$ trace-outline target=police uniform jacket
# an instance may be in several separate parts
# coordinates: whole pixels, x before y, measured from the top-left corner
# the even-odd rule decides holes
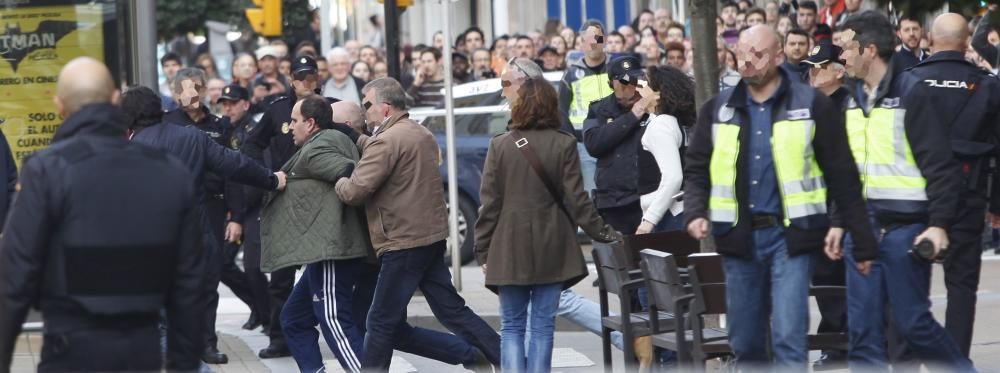
[[[202,353],[201,320],[204,269],[200,253],[196,188],[190,173],[182,162],[158,149],[128,141],[117,107],[106,104],[93,104],[84,107],[66,120],[56,133],[50,147],[31,156],[24,164],[19,192],[12,208],[10,223],[3,235],[0,258],[0,366],[9,367],[16,341],[30,306],[42,310],[47,333],[59,334],[88,329],[106,329],[110,325],[155,325],[164,307],[169,321],[167,333],[167,369],[196,370]]]
[[[270,153],[272,170],[277,171],[288,161],[297,150],[293,140],[290,127],[292,108],[298,100],[293,91],[290,95],[280,97],[271,102],[258,123],[255,130],[250,132],[243,144],[243,151],[255,159],[262,162],[264,158],[264,150],[268,149]],[[358,135],[349,127],[344,124],[335,124],[334,128],[350,137],[355,142]],[[338,99],[326,97],[327,101],[331,104],[338,101]]]
[[[640,125],[646,116],[638,118],[631,112],[631,108],[620,105],[613,94],[591,104],[585,123],[583,141],[588,153],[597,159],[594,197],[596,206],[600,209],[624,206],[639,201],[638,184],[639,175],[638,158],[643,131]]]
[[[735,123],[740,126],[736,178],[736,198],[739,202],[737,224],[710,224],[720,254],[751,258],[753,254],[752,217],[749,205],[748,155],[750,117],[747,106],[748,88],[742,80],[736,87],[722,91],[702,106],[686,154],[684,212],[686,225],[698,217],[710,220],[708,206],[711,187],[709,165],[713,151],[713,123]],[[787,72],[779,68],[782,79],[788,80],[775,94],[772,123],[789,116],[791,111],[806,115],[816,124],[812,145],[816,159],[824,174],[828,198],[837,202],[843,212],[848,229],[854,236],[856,247],[853,255],[859,260],[873,259],[877,253],[877,245],[868,221],[861,193],[860,177],[848,144],[845,128],[837,109],[827,97],[809,86],[789,77]],[[822,249],[829,221],[813,221],[808,225],[790,225],[785,228],[785,237],[790,255],[811,253]]]
[[[180,108],[169,111],[164,115],[163,121],[184,126],[191,126],[203,132],[219,145],[226,146],[225,142],[228,137],[228,129],[225,122],[220,118],[210,113],[206,107],[202,106],[201,109],[204,115],[200,121],[195,122]],[[225,182],[224,178],[217,174],[210,172],[204,178],[204,187],[209,196],[218,199],[222,199],[225,191]]]
[[[247,191],[248,187],[232,181],[227,181],[226,186],[225,197],[226,207],[229,213],[227,221],[242,224],[249,210]],[[256,123],[251,117],[251,113],[247,112],[238,122],[232,123],[230,117],[224,117],[229,134],[226,145],[229,149],[240,153],[242,144],[250,131],[255,127]],[[259,208],[259,204],[254,206]]]

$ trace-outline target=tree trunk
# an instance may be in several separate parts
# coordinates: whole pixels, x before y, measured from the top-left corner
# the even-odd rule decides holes
[[[696,103],[699,107],[717,93],[718,87],[718,74],[719,68],[717,54],[717,37],[715,20],[717,16],[717,2],[700,0],[686,0],[691,24],[690,30],[693,50],[693,64],[696,87]]]

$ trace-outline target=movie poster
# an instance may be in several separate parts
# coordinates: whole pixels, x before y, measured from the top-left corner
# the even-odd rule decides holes
[[[7,139],[19,170],[25,157],[48,146],[54,133],[62,121],[53,102],[58,74],[62,66],[74,58],[82,56],[89,56],[104,62],[103,6],[87,4],[74,6],[45,6],[10,8],[0,8],[0,63],[0,127]]]

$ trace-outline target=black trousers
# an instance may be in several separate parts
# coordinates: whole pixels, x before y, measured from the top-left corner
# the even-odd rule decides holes
[[[270,296],[270,326],[268,335],[270,340],[270,345],[276,347],[286,347],[287,345],[281,326],[280,317],[281,311],[290,295],[294,284],[295,274],[297,267],[294,266],[285,268],[272,272],[268,288],[268,292]]]
[[[162,363],[159,329],[156,320],[152,318],[146,326],[122,328],[75,327],[70,331],[56,333],[47,331],[44,335],[38,372],[122,371],[160,371]],[[46,327],[50,327],[48,319]]]
[[[253,302],[250,306],[251,310],[267,325],[270,321],[270,301],[268,291],[268,282],[267,277],[260,271],[261,244],[260,231],[259,210],[247,212],[244,229],[244,239],[242,247],[244,252],[244,275],[246,279],[246,284],[250,291]]]
[[[223,200],[215,198],[209,198],[205,205],[205,223],[204,240],[206,262],[205,291],[205,309],[203,322],[205,343],[206,348],[217,348],[216,321],[219,300],[218,287],[221,280],[221,272],[223,259],[224,233],[226,208]]]
[[[247,277],[243,270],[236,265],[235,260],[240,250],[240,245],[226,242],[224,247],[220,275],[221,283],[225,285],[244,303],[250,308],[252,312],[255,311],[254,306],[255,304],[252,291],[249,286]]]
[[[831,297],[823,296],[816,299],[821,316],[820,322],[817,329],[818,333],[847,333],[847,310],[846,297]],[[843,261],[832,261],[824,255],[820,254],[814,256],[814,268],[812,276],[812,285],[817,286],[846,286],[846,269]]]
[[[970,191],[963,194],[960,203],[956,220],[949,230],[949,253],[943,264],[945,283],[947,291],[947,304],[945,322],[945,328],[964,353],[969,356],[973,333],[977,296],[982,260],[982,236],[984,229],[987,200],[979,193]]]

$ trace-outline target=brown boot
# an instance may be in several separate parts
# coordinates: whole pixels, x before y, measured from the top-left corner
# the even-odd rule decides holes
[[[653,353],[652,340],[650,336],[637,337],[634,342],[634,348],[635,354],[639,362],[639,373],[649,373],[653,359]]]

